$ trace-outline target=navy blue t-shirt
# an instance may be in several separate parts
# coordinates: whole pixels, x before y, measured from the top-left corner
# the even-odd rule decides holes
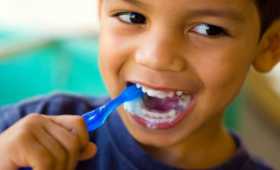
[[[178,170],[177,168],[166,165],[154,159],[142,149],[128,132],[117,113],[113,113],[103,127],[97,129],[94,133],[89,135],[91,139],[97,146],[97,155],[91,159],[79,163],[76,170]],[[31,113],[39,113],[49,115],[73,114],[80,115],[99,106],[104,103],[107,99],[94,98],[81,96],[77,96],[65,94],[55,94],[55,95],[43,97],[22,102],[18,104],[0,108],[0,133],[21,118]],[[211,170],[270,170],[273,169],[269,167],[262,162],[250,156],[241,143],[237,135],[233,134],[238,150],[232,158],[220,166],[212,168]]]

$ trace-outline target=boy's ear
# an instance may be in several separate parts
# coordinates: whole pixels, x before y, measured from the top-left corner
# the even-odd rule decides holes
[[[257,71],[263,72],[267,72],[273,69],[273,68],[280,60],[280,20],[277,20],[271,25],[262,37],[261,42],[260,40],[259,50],[255,58],[253,63],[254,67]]]

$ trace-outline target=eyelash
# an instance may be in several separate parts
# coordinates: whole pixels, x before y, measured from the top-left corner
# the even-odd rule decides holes
[[[126,24],[135,25],[139,25],[146,24],[146,17],[139,13],[135,12],[120,12],[113,15],[113,16],[117,18],[118,18],[118,20]],[[134,23],[132,22],[125,21],[125,19],[133,19],[133,18],[123,18],[121,17],[125,17],[125,15],[131,15],[126,17],[134,17],[134,18],[135,19],[136,19]],[[135,18],[135,17],[137,17],[139,18]],[[138,19],[138,21],[136,20]]]
[[[191,32],[197,33],[203,36],[214,38],[216,37],[229,36],[229,33],[223,28],[222,27],[210,24],[202,23],[204,24],[199,24],[195,26],[191,29]],[[204,29],[209,29],[207,30],[202,30]]]
[[[229,34],[224,28],[215,25],[204,23],[194,26],[190,31],[192,32],[206,37],[213,38],[221,37],[225,36],[229,36]],[[126,12],[119,12],[113,15],[113,17],[116,17],[120,22],[131,25],[142,25],[146,24],[146,17],[140,13],[134,12],[124,11]],[[207,30],[202,30],[204,29],[209,29]],[[132,20],[130,19],[134,19],[134,21]],[[131,21],[128,21],[129,20]],[[213,35],[210,35],[211,34]]]

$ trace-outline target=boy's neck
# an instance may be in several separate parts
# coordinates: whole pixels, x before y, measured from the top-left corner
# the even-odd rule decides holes
[[[220,165],[233,156],[236,151],[236,146],[234,141],[230,134],[228,133],[222,125],[222,119],[218,118],[207,125],[201,128],[194,133],[179,144],[174,145],[167,148],[160,148],[150,147],[144,146],[144,149],[152,155],[156,159],[169,165],[174,166],[179,168],[194,169],[205,169]]]

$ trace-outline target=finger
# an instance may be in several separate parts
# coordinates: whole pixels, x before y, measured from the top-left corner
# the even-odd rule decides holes
[[[34,169],[32,170],[47,170],[54,169],[55,167],[55,160],[54,158],[47,148],[41,144],[35,135],[32,135],[32,138],[29,138],[22,142],[23,145],[21,147],[25,146],[24,147],[24,149],[22,151],[22,156],[26,165],[23,166],[30,166]]]
[[[80,144],[81,142],[82,147],[85,147],[89,142],[89,135],[87,131],[86,125],[85,125],[84,121],[81,116],[73,116],[68,115],[66,116],[54,116],[48,117],[52,120],[58,124],[66,128],[70,131],[74,133],[79,136]]]
[[[61,143],[46,130],[44,126],[43,126],[37,130],[35,134],[38,140],[44,147],[48,149],[48,150],[52,155],[55,159],[55,170],[67,170],[68,162],[68,153],[67,151]],[[48,119],[47,121],[49,121]]]
[[[83,152],[80,153],[79,160],[87,160],[91,158],[96,155],[97,149],[95,144],[93,143],[89,143],[85,149],[84,148]]]
[[[44,125],[46,126],[45,127],[46,131],[52,135],[65,149],[67,153],[68,157],[68,164],[67,168],[70,170],[73,170],[75,167],[77,163],[82,146],[80,142],[79,136],[76,133],[70,132],[66,129],[60,125],[52,121],[51,121]]]

